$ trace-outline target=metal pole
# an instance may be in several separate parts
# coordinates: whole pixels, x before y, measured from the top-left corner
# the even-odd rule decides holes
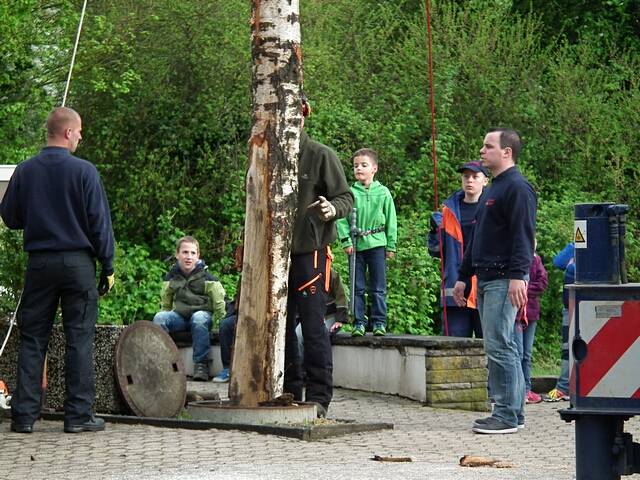
[[[614,440],[617,432],[623,430],[623,421],[620,417],[607,415],[587,415],[576,417],[575,434],[576,456],[576,480],[620,480],[620,476],[615,469],[616,460],[613,453]]]
[[[356,271],[355,273],[356,265],[356,244],[359,231],[357,225],[357,208],[354,207],[350,215],[350,236],[352,244],[352,252],[349,258],[350,306],[350,313],[355,322],[355,283]]]

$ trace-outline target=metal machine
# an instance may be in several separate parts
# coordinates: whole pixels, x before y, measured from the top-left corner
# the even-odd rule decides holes
[[[627,205],[604,204],[580,204],[575,207],[575,226],[574,230],[576,273],[575,284],[569,285],[570,347],[570,389],[571,407],[560,411],[561,418],[568,422],[575,421],[576,457],[576,480],[610,480],[640,472],[640,444],[633,441],[631,434],[624,432],[624,421],[640,413],[640,377],[636,370],[640,365],[640,283],[627,283],[624,261],[625,216],[628,209]]]

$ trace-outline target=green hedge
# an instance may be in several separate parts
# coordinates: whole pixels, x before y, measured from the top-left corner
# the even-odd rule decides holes
[[[98,164],[111,202],[119,252],[117,292],[102,303],[103,321],[127,321],[152,315],[159,280],[177,232],[187,232],[200,238],[203,256],[231,294],[235,287],[232,250],[240,240],[244,213],[244,174],[251,121],[250,1],[240,0],[134,2],[114,0],[89,4],[68,103],[83,115],[84,139],[78,154]],[[485,130],[492,125],[510,125],[522,132],[525,146],[519,163],[539,194],[538,248],[550,273],[550,287],[543,299],[537,346],[538,358],[558,358],[561,274],[550,266],[551,257],[572,237],[572,204],[578,201],[621,201],[631,205],[628,245],[630,280],[637,280],[640,249],[634,235],[640,198],[637,187],[640,171],[634,155],[640,147],[640,49],[631,2],[594,2],[577,24],[561,17],[574,11],[563,3],[478,0],[432,0],[439,196],[441,201],[459,186],[458,164],[477,158]],[[305,86],[315,111],[305,126],[312,136],[336,149],[350,177],[348,159],[357,148],[368,146],[380,151],[380,180],[393,191],[401,225],[398,257],[389,264],[389,310],[393,332],[432,333],[437,315],[438,265],[424,251],[427,220],[434,203],[424,2],[417,0],[306,0],[301,6]],[[0,109],[0,152],[7,162],[16,162],[37,149],[46,112],[60,98],[78,16],[76,2],[58,2],[58,9],[47,9],[35,0],[12,0],[0,9],[0,31],[12,33],[1,47],[0,85],[5,92]],[[9,238],[2,236],[8,269],[0,269],[0,279],[10,292],[0,298],[0,308],[16,302],[11,293],[21,283],[15,236]],[[337,262],[344,270],[346,258],[337,251]]]

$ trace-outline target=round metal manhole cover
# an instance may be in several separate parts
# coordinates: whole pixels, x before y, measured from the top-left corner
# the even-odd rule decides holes
[[[179,352],[172,339],[163,329],[149,321],[138,321],[123,330],[116,345],[115,366],[116,377],[121,392],[126,403],[137,416],[148,417],[175,417],[185,405],[186,393],[186,376]]]

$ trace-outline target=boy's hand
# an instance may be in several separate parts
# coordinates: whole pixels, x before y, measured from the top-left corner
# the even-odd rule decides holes
[[[344,248],[344,252],[348,255],[352,255],[353,253],[353,246],[349,246]]]
[[[323,221],[328,221],[332,219],[336,214],[336,209],[326,198],[322,196],[318,196],[318,200],[307,207],[309,209],[313,209]]]
[[[466,298],[464,297],[464,293],[466,286],[465,282],[460,281],[456,281],[453,291],[453,298],[455,302],[458,307],[466,307]]]
[[[386,251],[386,255],[385,253],[386,259],[393,259],[395,256],[395,252],[391,251]]]

